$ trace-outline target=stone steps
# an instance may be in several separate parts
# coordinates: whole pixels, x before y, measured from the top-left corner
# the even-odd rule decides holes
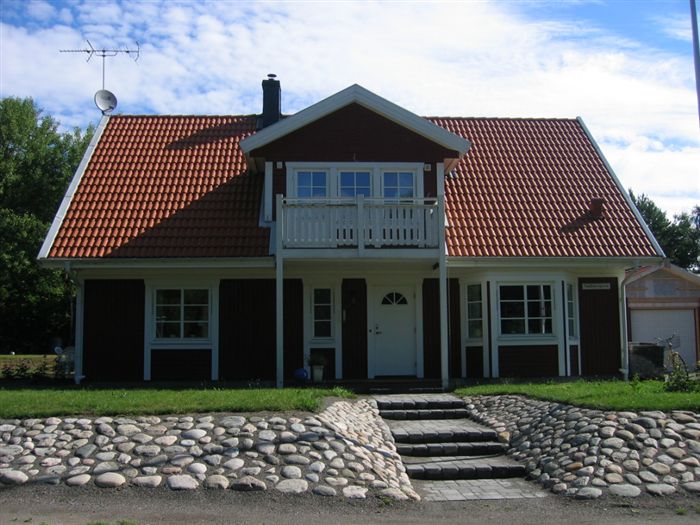
[[[427,482],[445,480],[476,480],[524,478],[526,474],[525,466],[504,456],[508,446],[499,442],[497,431],[471,421],[464,401],[448,394],[433,395],[377,396],[376,401],[381,415],[386,421],[390,428],[407,473],[410,478]]]
[[[502,457],[484,458],[475,458],[455,457],[438,461],[428,461],[421,463],[410,463],[404,462],[408,476],[413,479],[432,480],[493,479],[520,478],[526,476],[525,466]]]
[[[424,420],[447,419],[451,419],[468,418],[468,413],[466,409],[409,409],[387,410],[380,410],[380,416],[385,419],[402,420]]]
[[[403,456],[431,457],[450,456],[471,456],[484,455],[503,454],[506,450],[505,445],[501,443],[488,441],[482,442],[464,442],[422,443],[418,444],[406,443],[397,443],[396,447],[399,454]]]

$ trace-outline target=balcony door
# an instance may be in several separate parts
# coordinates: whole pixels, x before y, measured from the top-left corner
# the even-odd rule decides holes
[[[370,348],[370,372],[373,377],[382,376],[416,376],[416,310],[414,302],[413,288],[409,286],[399,286],[385,287],[373,287],[370,297],[372,304],[372,319],[369,326]]]

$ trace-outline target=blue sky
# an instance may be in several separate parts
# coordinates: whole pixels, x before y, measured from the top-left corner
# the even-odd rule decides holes
[[[625,187],[647,194],[671,215],[700,203],[700,133],[693,70],[689,4],[687,0],[634,0],[391,2],[208,2],[71,0],[62,2],[1,0],[0,7],[0,96],[29,96],[68,128],[100,120],[91,98],[101,86],[101,59],[58,53],[59,49],[85,47],[87,38],[97,47],[133,47],[138,40],[142,54],[137,64],[124,55],[107,59],[106,88],[114,91],[120,103],[116,111],[128,114],[223,114],[260,112],[260,82],[268,72],[277,73],[282,83],[284,112],[293,113],[355,82],[421,115],[557,117],[583,117]]]

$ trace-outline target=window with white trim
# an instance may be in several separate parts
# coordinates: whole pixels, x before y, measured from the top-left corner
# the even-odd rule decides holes
[[[407,199],[411,199],[415,197],[415,174],[411,171],[382,171],[382,194],[383,198],[392,200]]]
[[[332,301],[332,290],[329,288],[314,288],[312,297],[313,301],[313,338],[328,338],[332,337],[333,306]]]
[[[324,170],[301,170],[296,172],[297,184],[296,193],[298,198],[322,198],[328,196],[328,173]]]
[[[208,289],[171,288],[155,289],[155,299],[154,303],[155,313],[155,339],[209,339],[209,315],[210,293]]]
[[[483,336],[483,310],[482,289],[481,284],[468,284],[466,288],[467,312],[467,339],[481,339]]]
[[[567,282],[566,289],[567,313],[567,320],[568,332],[569,338],[574,338],[578,337],[576,321],[575,300],[575,293],[573,284]]]
[[[500,327],[501,335],[553,335],[553,309],[552,286],[548,284],[532,284],[522,285],[521,284],[499,285]]]
[[[346,171],[344,170],[339,172],[339,197],[355,197],[359,195],[370,197],[372,192],[371,189],[371,174],[369,170],[357,171]]]

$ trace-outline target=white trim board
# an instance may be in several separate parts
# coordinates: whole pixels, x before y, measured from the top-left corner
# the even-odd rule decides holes
[[[109,116],[103,116],[99,123],[91,140],[76,171],[66,192],[40,250],[37,259],[41,260],[47,258],[56,236],[60,228],[84,173],[85,172],[98,143],[109,120]]]
[[[311,106],[264,129],[240,142],[240,147],[247,155],[253,150],[268,144],[327,115],[353,103],[358,104],[424,137],[449,149],[457,151],[460,156],[464,155],[470,147],[470,142],[387,100],[377,95],[357,84],[353,84],[347,88]]]

